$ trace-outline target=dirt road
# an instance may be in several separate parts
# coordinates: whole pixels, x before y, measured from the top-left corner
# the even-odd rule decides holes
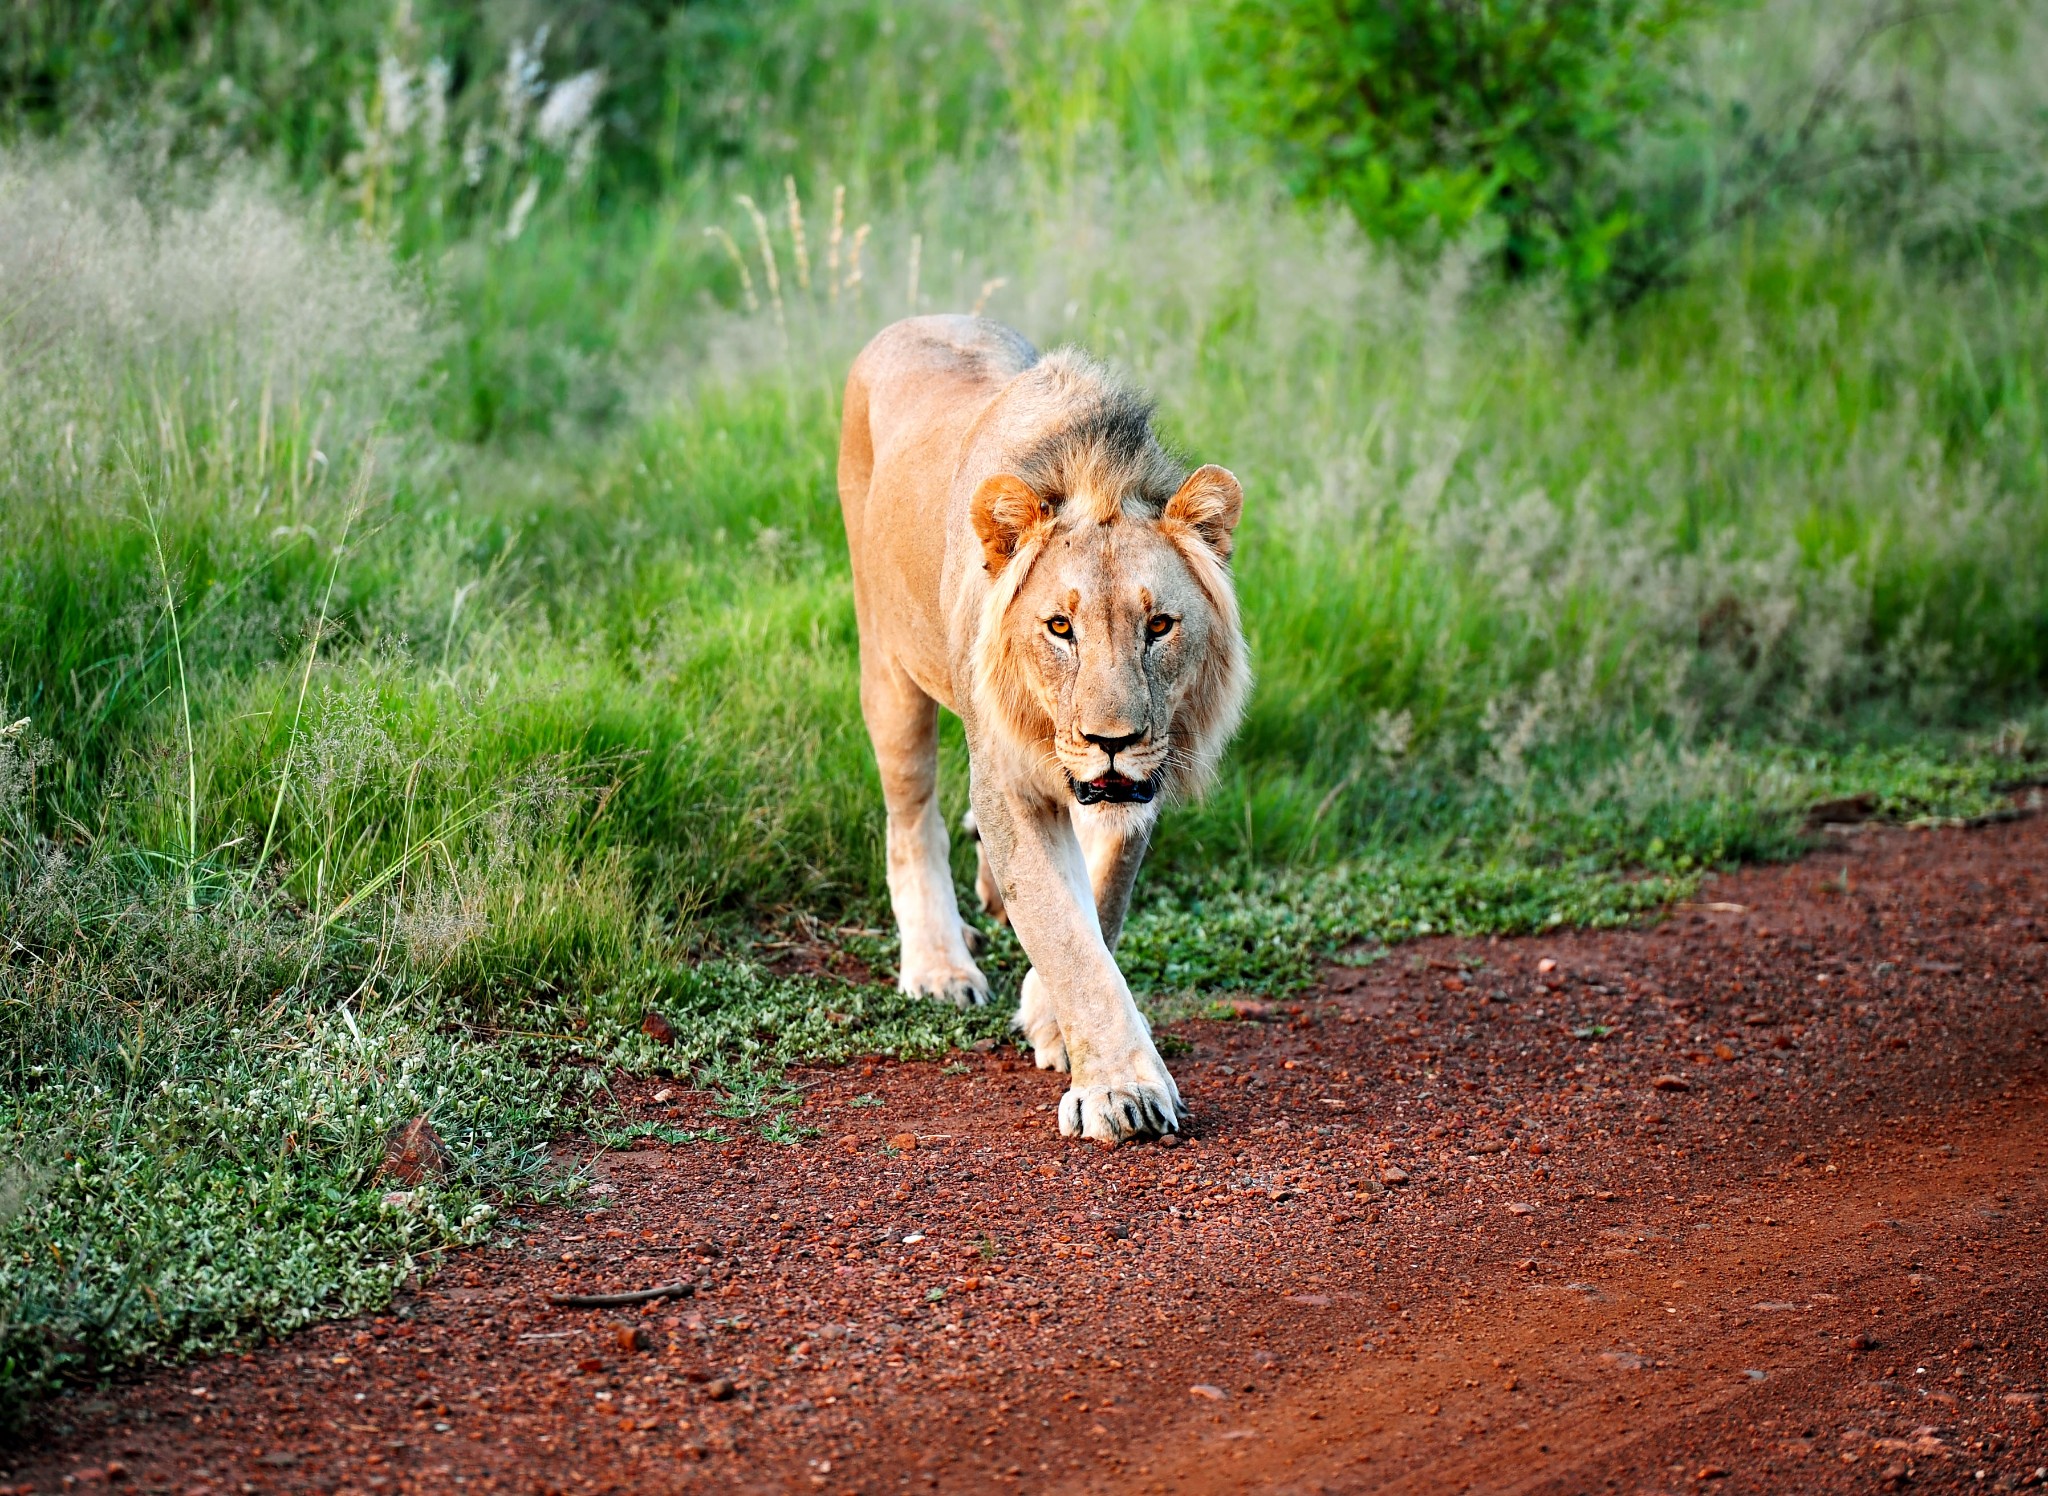
[[[0,1487],[190,1491],[1845,1491],[2015,1488],[2048,1480],[2048,820],[1973,831],[1865,831],[1802,864],[1723,878],[1694,905],[1643,931],[1403,947],[1280,1010],[1180,1025],[1174,1066],[1198,1118],[1190,1142],[1103,1152],[1056,1138],[1057,1081],[1002,1053],[815,1072],[801,1119],[822,1131],[808,1146],[692,1144],[602,1155],[596,1208],[526,1220],[513,1245],[465,1254],[389,1314],[310,1332],[264,1351],[54,1403],[44,1444],[0,1455]],[[694,1294],[626,1311],[556,1309],[544,1296],[673,1283]],[[703,1102],[633,1082],[634,1115],[700,1127]]]

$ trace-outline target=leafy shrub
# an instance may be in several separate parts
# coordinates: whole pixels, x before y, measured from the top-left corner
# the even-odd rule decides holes
[[[1512,274],[1557,266],[1583,282],[1605,274],[1615,240],[1630,225],[1630,207],[1611,170],[1631,130],[1662,94],[1664,45],[1694,6],[1685,0],[1376,0],[1234,0],[1222,53],[1234,75],[1227,85],[1241,121],[1273,144],[1297,192],[1343,202],[1372,236],[1429,249],[1478,225],[1492,227],[1501,264]]]
[[[1702,247],[1746,222],[1818,215],[1860,237],[1955,271],[1985,267],[2029,281],[2039,273],[2048,236],[2048,115],[2042,70],[2025,63],[2048,47],[2048,13],[2028,0],[1967,0],[1955,5],[1923,6],[1876,0],[1757,0],[1691,30],[1655,123],[1635,144],[1625,170],[1635,222],[1616,253],[1615,302],[1621,306],[1687,278]]]

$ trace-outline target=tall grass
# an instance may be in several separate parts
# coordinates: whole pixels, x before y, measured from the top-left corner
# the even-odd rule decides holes
[[[1795,851],[1808,804],[1860,792],[1896,819],[1980,814],[2039,764],[2048,645],[2048,492],[2040,376],[2048,303],[2024,257],[1927,257],[1837,212],[1785,213],[1697,246],[1684,284],[1593,323],[1549,288],[1476,280],[1464,251],[1418,267],[1222,172],[1199,103],[1198,37],[1174,11],[1142,6],[971,29],[974,66],[927,107],[841,100],[793,31],[779,56],[841,111],[847,159],[822,165],[751,130],[719,170],[671,162],[657,192],[606,195],[607,155],[574,165],[585,124],[534,123],[566,61],[498,56],[430,134],[433,36],[399,37],[363,64],[350,142],[308,197],[260,173],[127,175],[132,157],[14,149],[0,163],[0,1132],[17,1165],[0,1191],[0,1395],[235,1342],[374,1301],[437,1247],[510,1228],[489,1213],[566,1184],[540,1145],[601,1113],[607,1065],[663,1066],[753,1097],[745,1070],[866,1047],[931,1048],[1001,1028],[857,987],[776,979],[755,942],[764,930],[843,946],[888,976],[878,798],[857,702],[857,647],[833,477],[839,382],[855,349],[897,315],[983,306],[1046,346],[1071,339],[1116,360],[1157,393],[1169,436],[1247,482],[1239,580],[1259,678],[1249,719],[1213,794],[1167,819],[1122,956],[1153,1002],[1302,982],[1327,951],[1436,930],[1519,930],[1630,918],[1728,860]],[[424,1111],[456,1145],[457,1173],[391,1204],[375,1174],[385,1130]],[[861,73],[909,88],[916,54],[961,17],[926,7],[886,38],[844,6]],[[649,1005],[682,1030],[672,1051],[636,1034]],[[964,748],[948,730],[943,793],[964,800]],[[471,123],[490,144],[472,182],[460,146]],[[1022,955],[998,937],[991,967],[1014,983]]]

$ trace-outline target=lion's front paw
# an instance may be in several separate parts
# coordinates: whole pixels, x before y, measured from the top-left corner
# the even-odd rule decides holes
[[[1022,984],[1020,1005],[1013,1024],[1033,1047],[1036,1067],[1064,1073],[1069,1069],[1068,1052],[1051,1001],[1037,970],[1033,968],[1027,972]]]
[[[1078,1078],[1062,1099],[1059,1114],[1062,1134],[1071,1137],[1083,1137],[1111,1145],[1134,1139],[1176,1132],[1189,1114],[1170,1075],[1149,1044],[1122,1067],[1091,1066],[1089,1075]]]
[[[908,995],[929,997],[965,1008],[985,1005],[989,998],[988,980],[971,960],[938,956],[915,959],[905,956],[899,980],[899,989]]]

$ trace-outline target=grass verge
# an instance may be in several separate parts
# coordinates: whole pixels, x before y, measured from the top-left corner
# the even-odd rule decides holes
[[[910,307],[969,305],[1006,271],[1001,313],[1047,343],[1072,337],[1118,357],[1160,394],[1165,425],[1198,456],[1229,462],[1252,489],[1239,575],[1261,683],[1216,792],[1167,820],[1122,950],[1132,981],[1162,1015],[1226,991],[1289,992],[1329,953],[1433,932],[1502,933],[1636,918],[1729,861],[1794,853],[1810,805],[1857,795],[1896,820],[1983,815],[2038,761],[2048,578],[2038,367],[2048,308],[2037,287],[1921,274],[1812,223],[1741,251],[1622,325],[1581,329],[1543,293],[1471,287],[1454,256],[1426,275],[1382,261],[1337,223],[1128,178],[1078,178],[996,233],[975,185],[957,183],[873,234],[866,287],[790,279],[752,314],[718,309],[726,262],[678,264],[595,216],[461,245],[426,287],[382,248],[252,184],[225,182],[197,204],[145,203],[75,162],[13,159],[0,174],[0,288],[26,288],[0,319],[0,699],[0,1140],[16,1163],[0,1186],[0,1390],[17,1410],[54,1386],[256,1339],[377,1302],[439,1250],[498,1229],[493,1210],[574,1187],[546,1150],[567,1133],[619,1136],[605,1088],[618,1069],[665,1069],[724,1092],[731,1131],[804,1141],[782,1066],[864,1052],[928,1053],[1000,1034],[1005,1014],[943,1011],[890,993],[877,791],[856,704],[856,640],[832,481],[838,372],[868,330]],[[552,432],[475,448],[449,438],[449,412],[531,397],[508,357],[524,285],[556,298],[600,261],[633,283],[629,331],[594,309],[606,397]],[[822,920],[881,984],[776,976],[755,936],[795,919]],[[454,1146],[454,1172],[413,1192],[377,1178],[384,1135],[423,1112]],[[795,264],[795,218],[747,240],[758,275]],[[966,765],[949,732],[943,794],[957,815]],[[1007,994],[1022,960],[1002,938],[989,964]],[[638,1033],[650,1007],[678,1029],[671,1048]],[[669,203],[667,228],[723,204]]]

